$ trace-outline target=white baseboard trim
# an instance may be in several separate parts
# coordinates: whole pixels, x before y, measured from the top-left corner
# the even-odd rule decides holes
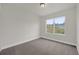
[[[54,39],[46,37],[47,36],[41,36],[41,38],[43,38],[55,41],[59,42],[70,45],[76,46],[76,44],[68,42],[66,42],[59,40]]]
[[[77,48],[78,54],[79,56],[79,47],[77,43]]]
[[[20,42],[13,44],[6,46],[2,47],[0,50],[1,51],[8,48],[12,47],[25,43],[32,41],[33,40],[35,40],[41,37],[35,36],[37,37],[33,37],[28,40]]]
[[[1,51],[8,48],[18,45],[29,42],[33,40],[35,40],[41,37],[36,36],[36,37],[31,38],[28,40],[16,43],[17,44],[13,44],[6,46],[5,46],[1,48],[0,47],[0,51]],[[43,38],[47,39],[59,42],[71,45],[76,46],[78,46],[76,44],[68,42],[66,42],[54,39],[46,37],[47,36],[41,36],[42,39]]]

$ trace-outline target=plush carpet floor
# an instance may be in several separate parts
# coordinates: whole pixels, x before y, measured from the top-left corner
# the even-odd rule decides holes
[[[48,40],[46,39],[40,38],[42,39],[38,39],[31,41],[30,42],[19,45],[17,45],[17,46],[5,49],[2,51],[1,50],[1,55],[77,55],[78,53],[76,47],[69,45],[57,42]]]

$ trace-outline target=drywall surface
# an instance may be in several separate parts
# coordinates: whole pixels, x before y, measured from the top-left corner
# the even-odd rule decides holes
[[[2,41],[1,43],[2,35],[3,35],[2,32],[2,23],[3,19],[2,21],[1,9],[1,3],[0,5],[0,51],[1,49],[1,45]]]
[[[76,15],[75,6],[74,8],[70,8],[56,13],[45,16],[39,18],[41,19],[40,22],[40,36],[45,38],[57,41],[69,44],[74,45],[76,45]],[[56,17],[58,16],[65,16],[66,17],[65,24],[65,28],[64,26],[65,32],[65,34],[63,35],[55,34],[51,33],[53,34],[50,33],[47,33],[46,30],[46,20],[49,19]]]
[[[79,4],[77,4],[77,10],[76,8],[77,13],[76,11],[77,17],[77,49],[79,54]]]
[[[17,44],[29,41],[33,39],[35,39],[39,37],[39,19],[35,14],[28,10],[24,8],[21,8],[24,6],[19,6],[8,4],[9,5],[5,4],[2,4],[2,9],[1,14],[2,12],[1,16],[2,15],[0,18],[0,33],[1,31],[0,35],[1,35],[0,41],[1,43],[2,41],[1,46],[2,49],[13,46],[13,45],[17,45]]]

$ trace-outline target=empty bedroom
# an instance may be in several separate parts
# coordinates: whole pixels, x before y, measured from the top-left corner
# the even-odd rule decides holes
[[[78,24],[79,26],[79,4],[77,3],[0,3],[0,55],[78,55],[79,51],[79,33],[78,33],[79,28]]]

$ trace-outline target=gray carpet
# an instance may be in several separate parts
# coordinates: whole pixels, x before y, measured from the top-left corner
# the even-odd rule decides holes
[[[52,41],[45,39],[35,39],[37,40],[30,41],[30,42],[19,45],[18,45],[14,47],[9,48],[2,51],[1,50],[1,55],[77,55],[78,53],[76,47],[68,45],[61,43],[53,41]]]

